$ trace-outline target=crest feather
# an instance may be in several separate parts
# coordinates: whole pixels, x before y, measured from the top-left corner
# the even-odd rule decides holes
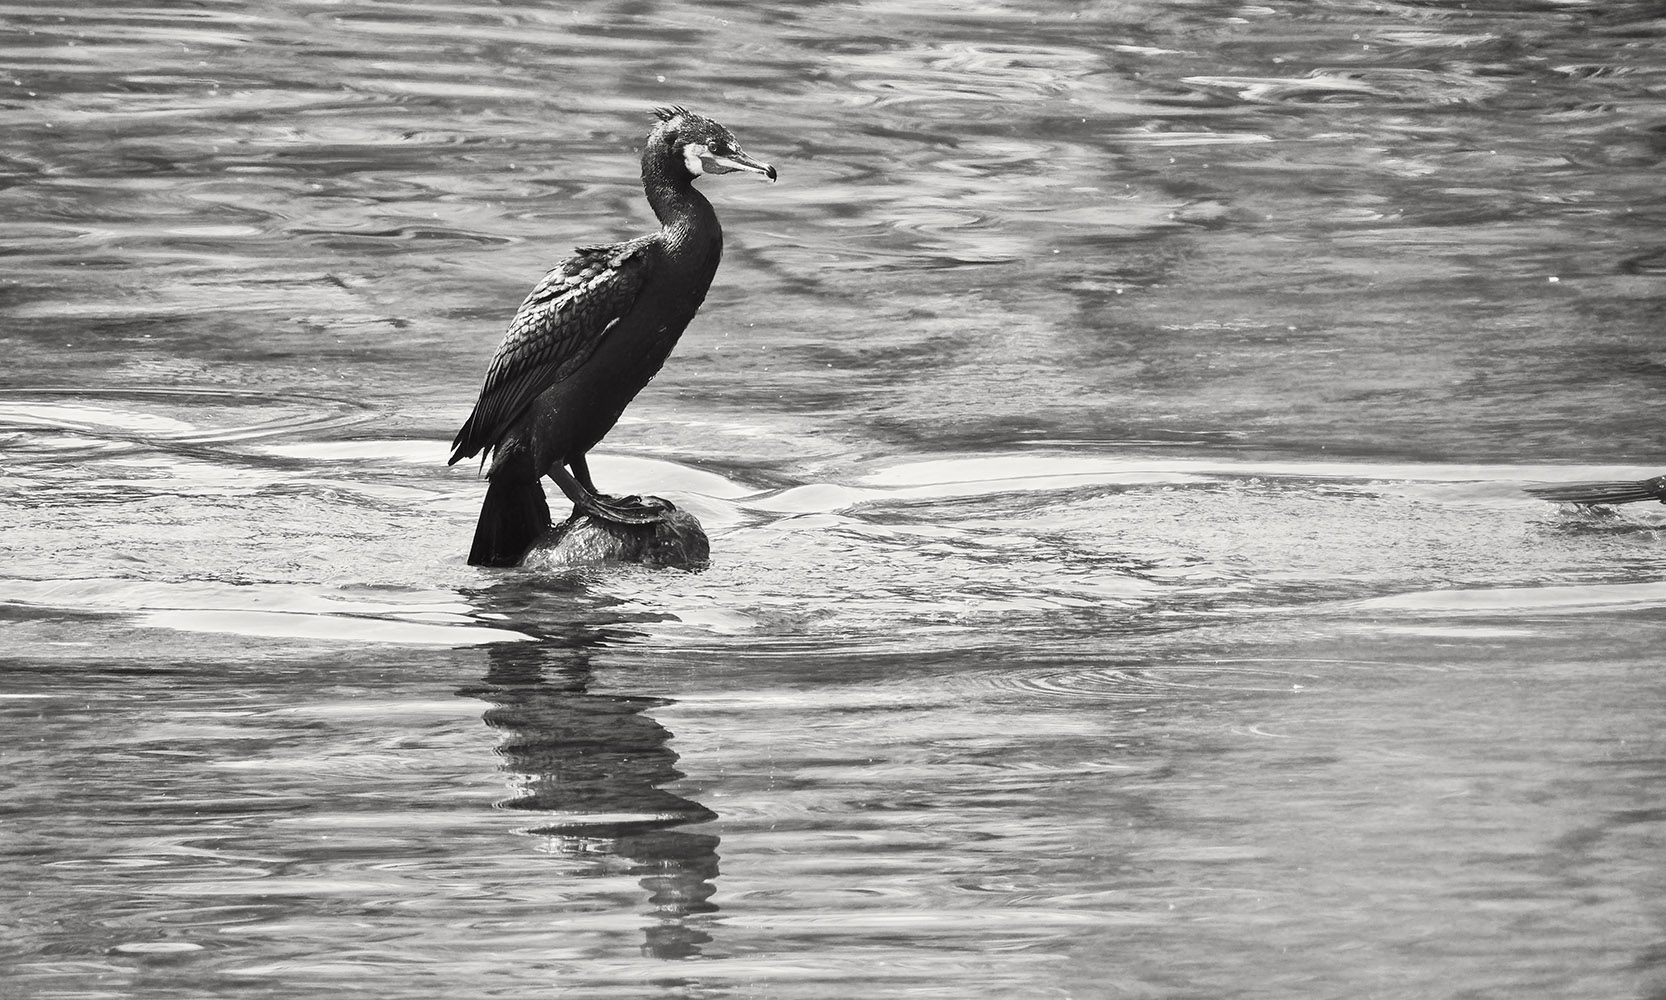
[[[667,122],[676,117],[681,116],[687,116],[690,114],[686,109],[679,105],[672,105],[663,107],[657,107],[652,110],[653,115],[663,122]]]

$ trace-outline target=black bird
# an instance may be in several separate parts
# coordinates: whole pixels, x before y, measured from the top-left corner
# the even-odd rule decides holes
[[[721,259],[722,231],[711,204],[692,185],[702,175],[749,171],[775,181],[777,169],[744,153],[728,127],[676,106],[654,110],[659,121],[649,134],[640,159],[645,195],[662,227],[658,231],[620,244],[581,247],[547,274],[521,304],[488,367],[480,397],[453,442],[450,465],[483,452],[490,457],[489,482],[468,561],[471,565],[516,565],[552,523],[540,479],[548,474],[580,513],[620,525],[652,524],[662,519],[669,505],[656,498],[615,498],[599,492],[592,480],[584,456],[610,431],[627,405],[659,370],[705,298]]]
[[[1614,505],[1653,500],[1666,503],[1666,474],[1640,481],[1591,482],[1527,487],[1527,492],[1539,498],[1554,502],[1587,505]]]

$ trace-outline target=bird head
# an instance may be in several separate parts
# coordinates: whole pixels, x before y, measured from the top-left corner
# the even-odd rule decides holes
[[[743,151],[731,131],[720,123],[677,106],[654,109],[654,113],[660,122],[650,135],[650,141],[664,144],[674,160],[679,161],[691,177],[742,171],[760,174],[772,183],[777,179],[776,168],[750,156]]]

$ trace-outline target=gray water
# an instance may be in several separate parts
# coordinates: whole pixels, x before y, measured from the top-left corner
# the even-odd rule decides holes
[[[7,5],[0,14],[0,894],[0,996],[25,998],[282,996],[865,997],[1666,997],[1665,516],[1656,504],[1605,512],[1556,507],[1523,495],[1524,482],[1652,476],[1666,466],[1656,405],[1666,370],[1666,7],[1644,2],[1223,2],[564,6],[213,1],[132,7]],[[705,522],[715,555],[707,571],[471,569],[464,560],[483,488],[474,468],[443,464],[493,348],[521,295],[570,248],[648,229],[635,160],[651,106],[676,102],[721,118],[782,180],[703,179],[727,229],[726,260],[699,319],[592,463],[605,489],[666,495]]]

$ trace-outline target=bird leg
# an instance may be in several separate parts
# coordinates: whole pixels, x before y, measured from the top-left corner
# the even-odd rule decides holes
[[[581,454],[564,463],[571,469],[573,477],[584,489],[597,496],[604,496],[595,485],[591,474],[589,470],[586,457]]]
[[[662,498],[632,496],[620,498],[604,494],[595,488],[586,463],[582,456],[567,463],[573,469],[570,473],[559,464],[553,466],[547,473],[574,505],[576,511],[603,521],[624,525],[645,525],[658,523],[664,519],[665,513],[674,507]]]

